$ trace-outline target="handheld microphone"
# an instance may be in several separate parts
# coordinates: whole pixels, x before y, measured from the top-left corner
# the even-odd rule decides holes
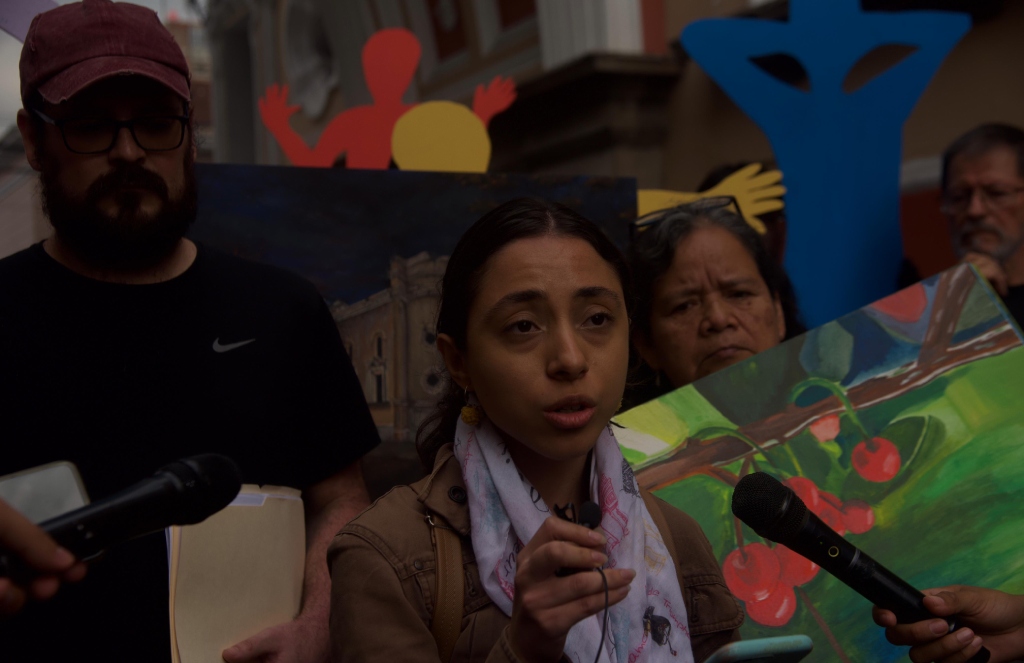
[[[754,472],[742,478],[733,491],[732,513],[764,538],[784,545],[818,565],[876,605],[893,612],[899,623],[910,623],[937,618],[923,606],[923,594],[864,553],[821,521],[792,490],[765,472]],[[991,654],[983,647],[968,663],[984,663]],[[955,617],[947,617],[950,633],[957,628]]]
[[[57,543],[71,552],[76,558],[85,560],[95,556],[111,546],[175,525],[185,525],[199,523],[229,504],[239,492],[241,485],[241,474],[236,464],[228,457],[217,454],[204,454],[176,461],[161,468],[153,476],[111,496],[41,523],[39,527],[48,533]],[[14,555],[0,549],[0,577],[11,576],[30,577],[34,574]]]

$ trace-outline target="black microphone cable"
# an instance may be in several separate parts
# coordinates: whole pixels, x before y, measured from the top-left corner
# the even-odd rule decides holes
[[[602,568],[598,567],[595,570],[601,575],[604,587],[604,611],[602,623],[601,635],[594,663],[598,663],[605,639],[608,620],[609,594],[607,579]]]

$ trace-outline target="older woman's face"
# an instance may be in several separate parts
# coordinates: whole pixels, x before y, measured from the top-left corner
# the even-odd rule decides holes
[[[643,359],[654,369],[665,373],[674,386],[679,387],[775,346],[785,337],[785,323],[780,303],[771,293],[759,273],[754,259],[735,236],[726,230],[713,226],[696,229],[678,245],[670,269],[655,282],[650,323],[650,336],[637,337],[637,346]]]

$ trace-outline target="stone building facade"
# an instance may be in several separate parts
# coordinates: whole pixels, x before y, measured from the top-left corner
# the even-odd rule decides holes
[[[356,372],[362,383],[365,397],[383,440],[406,442],[413,440],[418,426],[432,410],[443,388],[441,358],[435,347],[434,326],[439,297],[439,286],[448,257],[432,258],[425,252],[407,259],[393,258],[389,269],[390,287],[352,304],[334,302],[331,310]]]

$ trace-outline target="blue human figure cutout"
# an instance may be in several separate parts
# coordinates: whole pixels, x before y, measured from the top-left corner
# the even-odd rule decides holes
[[[789,22],[754,19],[707,19],[690,24],[680,36],[684,48],[719,85],[768,135],[788,188],[786,264],[807,322],[813,328],[894,292],[903,253],[899,220],[899,189],[903,124],[944,58],[971,27],[969,15],[937,11],[863,12],[858,0],[791,0]],[[882,45],[899,45],[915,48],[905,59],[852,92],[843,91],[846,77],[861,58]],[[792,56],[804,66],[810,87],[809,92],[782,82],[756,65],[751,58],[781,54]]]

